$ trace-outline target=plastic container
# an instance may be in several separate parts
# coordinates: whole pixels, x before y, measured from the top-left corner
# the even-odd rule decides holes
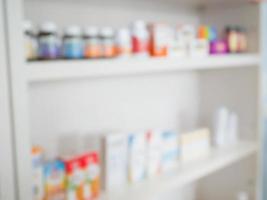
[[[109,27],[105,27],[100,30],[101,49],[101,57],[106,58],[110,58],[115,57],[116,53],[115,46],[114,31],[113,29]]]
[[[96,28],[98,27],[89,27],[84,30],[84,57],[87,58],[97,58],[101,57],[101,47],[99,35],[99,30]]]
[[[63,40],[63,54],[64,58],[69,59],[78,59],[83,58],[83,51],[84,53],[83,45],[84,47],[83,42],[82,33],[80,27],[76,26],[71,26],[66,28]]]
[[[46,60],[55,59],[60,58],[60,48],[61,44],[60,39],[58,35],[58,32],[56,24],[52,22],[46,22],[41,25],[40,30],[38,36],[38,41],[39,45],[38,54],[39,59]]]
[[[227,26],[229,27],[226,27],[226,37],[228,45],[228,49],[229,53],[238,53],[238,43],[239,37],[238,32],[236,28],[231,26]]]
[[[149,54],[149,35],[145,22],[140,20],[133,23],[131,28],[132,36],[132,51],[134,56],[143,57],[147,57]]]
[[[30,21],[25,21],[23,25],[24,33],[24,38],[25,54],[25,58],[28,60],[33,60],[37,59],[38,51],[38,47],[36,34],[32,24]]]
[[[131,55],[132,45],[131,40],[131,36],[130,31],[126,28],[121,28],[123,29],[119,29],[116,35],[115,41],[116,43],[116,55],[120,57],[129,57]]]

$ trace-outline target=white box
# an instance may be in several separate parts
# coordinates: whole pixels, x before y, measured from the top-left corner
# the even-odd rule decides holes
[[[189,44],[189,53],[191,57],[207,57],[209,54],[209,41],[205,39],[193,39]]]
[[[170,170],[174,168],[178,165],[179,151],[179,144],[178,142],[179,138],[177,133],[173,131],[163,131],[161,135],[162,139],[162,171],[165,172]]]
[[[162,144],[161,131],[151,130],[146,133],[147,145],[147,175],[148,177],[152,177],[160,174],[161,172],[161,167],[162,149]]]
[[[127,183],[127,155],[128,135],[124,133],[113,133],[94,135],[90,135],[86,136],[85,141],[85,149],[95,150],[99,152],[100,156],[101,175],[102,185],[102,189],[107,190],[105,191],[118,190]]]
[[[144,180],[146,173],[146,136],[145,132],[135,132],[137,133],[132,133],[129,135],[128,142],[128,159],[129,181],[132,182],[138,182]]]
[[[200,129],[189,133],[183,134],[181,136],[181,157],[182,161],[186,162],[202,158],[208,155],[210,151],[210,133],[209,129]]]

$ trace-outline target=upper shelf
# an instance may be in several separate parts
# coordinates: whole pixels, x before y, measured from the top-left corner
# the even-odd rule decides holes
[[[132,58],[126,59],[92,60],[67,60],[55,61],[31,62],[27,63],[27,75],[29,83],[35,82],[56,81],[63,80],[87,78],[92,78],[112,76],[135,75],[141,74],[162,73],[167,73],[194,70],[211,70],[227,68],[254,67],[259,65],[260,57],[255,54],[241,54],[239,55],[211,56],[204,58],[156,58],[136,59]]]

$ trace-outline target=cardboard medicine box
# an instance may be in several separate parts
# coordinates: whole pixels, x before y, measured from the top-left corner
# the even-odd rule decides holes
[[[33,179],[33,199],[36,200],[43,200],[44,198],[44,178],[43,169],[44,171],[43,164],[43,152],[42,148],[36,146],[32,148],[31,157],[32,155],[32,161]]]
[[[45,200],[65,200],[65,167],[64,163],[58,160],[56,160],[45,164],[44,169],[45,189]]]

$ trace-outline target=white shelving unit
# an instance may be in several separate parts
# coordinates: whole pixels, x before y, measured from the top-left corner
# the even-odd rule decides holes
[[[1,61],[5,58],[7,62],[2,63],[4,71],[0,76],[8,91],[4,93],[6,104],[10,109],[8,114],[1,113],[0,117],[5,118],[5,139],[12,148],[4,147],[12,156],[7,161],[8,166],[13,164],[7,186],[3,188],[0,178],[0,196],[3,190],[14,191],[15,196],[9,195],[3,200],[32,200],[31,167],[30,149],[32,145],[42,145],[51,158],[57,156],[57,147],[61,137],[70,132],[91,132],[97,130],[131,130],[153,128],[163,128],[178,129],[181,133],[203,126],[211,128],[214,114],[219,106],[227,106],[238,114],[240,121],[240,138],[244,141],[226,149],[213,149],[209,156],[192,163],[184,163],[170,173],[139,183],[127,186],[119,193],[103,193],[101,200],[143,199],[148,200],[152,199],[219,200],[234,200],[237,192],[248,187],[252,192],[253,200],[256,200],[256,187],[259,180],[257,155],[260,148],[261,130],[261,103],[262,93],[260,89],[262,61],[260,47],[260,35],[261,5],[252,4],[245,1],[204,0],[158,0],[154,1],[116,0],[101,1],[91,0],[70,1],[66,0],[47,1],[29,0],[0,0],[0,9],[6,12],[0,12],[0,29],[4,29],[0,34],[0,40],[6,39],[5,44],[0,43]],[[196,25],[204,23],[216,25],[220,29],[229,24],[239,24],[247,28],[250,45],[249,53],[235,55],[213,56],[202,58],[165,58],[94,60],[65,60],[41,62],[25,62],[23,51],[23,36],[21,24],[25,17],[38,24],[48,19],[48,16],[62,28],[71,24],[77,24],[81,26],[96,25],[101,27],[107,25],[117,28],[124,26],[131,21],[142,18],[147,21],[163,21],[175,25],[179,23],[190,23]],[[180,193],[179,187],[186,187],[193,195],[189,197]],[[7,167],[0,167],[1,174],[8,171]],[[158,198],[163,193],[171,193],[165,198]],[[223,186],[218,188],[214,182],[219,183]],[[222,178],[221,171],[228,180]],[[236,172],[238,177],[230,176]],[[235,187],[227,188],[230,183]],[[10,99],[10,106],[6,101]],[[243,163],[249,163],[246,167]],[[213,181],[209,182],[209,176]],[[0,143],[2,147],[2,137]]]
[[[27,63],[28,79],[30,83],[35,82],[52,81],[85,78],[93,78],[111,76],[118,76],[142,74],[177,72],[180,72],[194,70],[211,70],[232,68],[253,67],[258,66],[261,58],[256,54],[243,54],[238,55],[211,56],[204,58],[157,58],[137,59],[133,58],[125,59],[101,60],[87,60],[69,61],[71,60],[50,62],[48,61]]]
[[[258,151],[258,142],[247,142],[243,141],[235,145],[230,146],[227,148],[217,149],[213,149],[210,154],[204,158],[197,161],[185,163],[180,163],[180,166],[175,169],[169,173],[165,175],[130,186],[121,189],[121,192],[116,193],[112,192],[104,194],[100,199],[103,200],[121,200],[126,199],[133,200],[138,199],[142,200],[155,198],[160,195],[173,189],[175,189],[188,184],[208,175],[213,173],[245,158],[254,154]]]

